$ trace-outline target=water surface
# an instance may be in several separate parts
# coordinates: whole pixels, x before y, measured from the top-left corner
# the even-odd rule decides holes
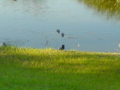
[[[119,40],[120,36],[119,34],[120,32],[119,27],[120,29],[120,24],[118,20],[117,19],[113,17],[109,17],[105,14],[98,12],[92,8],[90,8],[85,4],[84,3],[77,0],[19,0],[15,1],[9,0],[1,0],[0,3],[0,43],[5,42],[8,44],[23,47],[44,48],[48,47],[58,49],[63,43],[65,46],[67,51],[72,49],[82,51],[106,52],[119,52]],[[58,29],[60,29],[60,34],[55,31]],[[62,32],[66,35],[63,37],[61,35]]]

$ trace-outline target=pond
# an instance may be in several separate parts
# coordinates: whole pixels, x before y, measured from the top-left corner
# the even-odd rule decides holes
[[[75,0],[0,0],[0,43],[1,43],[5,42],[6,44],[11,45],[22,47],[43,48],[52,48],[59,49],[59,47],[63,44],[65,45],[65,49],[68,50],[88,51],[95,52],[119,52],[120,50],[119,37],[120,39],[120,23],[118,19],[113,16],[108,15],[105,13],[100,12],[81,1]],[[61,35],[63,32],[64,36],[62,37]],[[57,30],[60,30],[60,33],[57,32]]]

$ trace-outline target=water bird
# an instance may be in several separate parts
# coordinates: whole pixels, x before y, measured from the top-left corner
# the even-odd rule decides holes
[[[6,46],[6,44],[7,43],[3,42],[3,46]]]
[[[65,49],[65,45],[63,45],[58,49],[60,50],[64,50]]]
[[[59,33],[60,33],[60,30],[59,29],[55,30]]]
[[[65,34],[63,33],[61,33],[61,35],[63,38]]]

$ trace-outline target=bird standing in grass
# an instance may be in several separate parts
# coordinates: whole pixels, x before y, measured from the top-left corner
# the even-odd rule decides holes
[[[65,49],[65,45],[63,45],[58,49],[60,50],[64,50]]]

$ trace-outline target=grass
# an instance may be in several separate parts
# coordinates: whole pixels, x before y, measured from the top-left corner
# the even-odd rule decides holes
[[[68,51],[62,51],[51,49],[37,49],[27,48],[7,47],[0,47],[0,89],[3,90],[120,90],[120,55],[117,53],[104,53],[88,52]]]

